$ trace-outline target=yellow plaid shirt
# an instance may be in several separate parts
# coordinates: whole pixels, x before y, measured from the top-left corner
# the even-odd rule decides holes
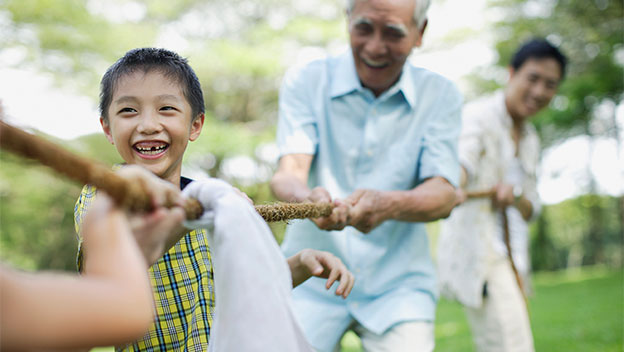
[[[188,233],[148,270],[155,300],[156,317],[148,332],[142,338],[127,345],[115,347],[117,351],[204,351],[208,349],[209,336],[214,314],[214,295],[212,262],[208,244],[208,236],[205,229],[197,229]],[[82,258],[80,227],[87,210],[96,196],[96,187],[85,185],[75,205],[74,213],[75,227],[79,243],[77,261],[78,269],[81,270]],[[183,178],[182,185],[191,181]]]

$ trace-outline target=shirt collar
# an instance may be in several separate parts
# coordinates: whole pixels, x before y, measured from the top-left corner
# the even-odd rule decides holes
[[[495,98],[497,114],[496,115],[500,117],[500,122],[505,129],[510,129],[512,125],[512,119],[506,107],[504,91],[503,90],[499,90],[494,93]]]
[[[356,72],[353,56],[349,49],[338,57],[337,63],[334,69],[330,91],[330,97],[335,98],[362,89],[362,87]]]
[[[497,116],[500,116],[500,122],[506,130],[511,130],[513,126],[513,120],[507,109],[505,98],[505,94],[504,90],[500,90],[495,93],[496,95],[497,106],[498,112]],[[527,134],[530,127],[528,120],[523,125],[521,132],[523,136]]]
[[[414,76],[411,71],[411,67],[406,60],[399,80],[396,84],[406,100],[412,109],[416,107],[416,94],[415,87]]]
[[[330,90],[330,97],[335,98],[350,93],[354,91],[358,91],[363,89],[356,71],[352,52],[349,50],[339,56],[335,68]],[[382,97],[394,95],[396,92],[400,91],[410,106],[414,108],[416,103],[415,98],[415,87],[412,75],[410,71],[410,65],[406,62],[398,82],[381,95]]]

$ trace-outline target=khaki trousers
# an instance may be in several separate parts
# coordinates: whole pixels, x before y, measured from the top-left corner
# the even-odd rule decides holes
[[[394,326],[382,334],[377,334],[367,329],[355,321],[349,329],[354,331],[361,339],[363,350],[367,352],[432,352],[434,348],[434,325],[432,322],[420,321],[411,321],[398,324]],[[337,352],[341,350],[339,344],[334,351]]]
[[[477,351],[482,352],[534,352],[533,340],[527,308],[509,262],[508,258],[501,258],[494,262],[492,269],[487,278],[487,295],[484,299],[482,307],[478,308],[465,307],[465,309],[472,332]]]

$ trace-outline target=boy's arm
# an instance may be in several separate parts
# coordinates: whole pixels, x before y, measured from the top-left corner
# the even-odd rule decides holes
[[[346,267],[339,258],[328,252],[311,249],[304,249],[287,259],[287,262],[290,268],[294,288],[313,276],[328,279],[326,283],[326,289],[329,289],[335,281],[340,281],[335,293],[345,298],[349,295],[354,284],[354,276]]]
[[[88,254],[84,259],[88,269],[83,277],[62,274],[46,273],[35,274],[19,272],[0,267],[0,308],[2,312],[0,316],[0,339],[1,349],[80,348],[102,345],[120,344],[140,337],[148,328],[152,321],[153,300],[145,262],[132,236],[128,220],[122,211],[113,207],[109,198],[101,194],[86,218],[82,232]]]

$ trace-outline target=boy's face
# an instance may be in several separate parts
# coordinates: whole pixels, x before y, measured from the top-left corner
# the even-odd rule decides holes
[[[181,87],[177,82],[166,77],[157,71],[137,72],[121,77],[114,91],[111,103],[108,109],[108,120],[100,119],[105,134],[110,142],[114,145],[126,163],[141,165],[160,177],[175,184],[179,184],[183,156],[189,140],[194,142],[199,136],[204,120],[204,114],[192,121],[192,109],[184,95]]]

